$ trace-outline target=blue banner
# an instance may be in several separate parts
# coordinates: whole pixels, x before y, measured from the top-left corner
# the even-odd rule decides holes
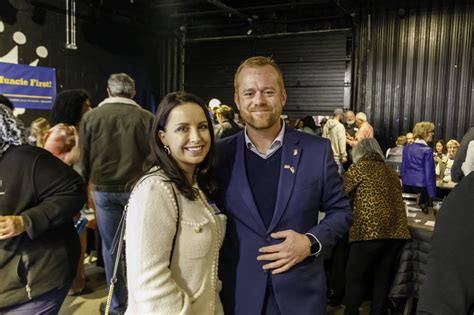
[[[56,95],[56,72],[55,68],[38,67],[16,64],[0,63],[0,92],[11,100],[15,107],[33,109],[51,109]]]

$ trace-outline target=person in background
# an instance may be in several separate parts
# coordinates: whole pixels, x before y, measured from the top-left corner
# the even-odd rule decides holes
[[[80,164],[81,172],[86,182],[92,184],[93,198],[96,209],[96,214],[99,230],[102,240],[102,251],[108,287],[112,276],[116,255],[110,253],[112,243],[122,216],[123,210],[129,199],[130,189],[129,183],[141,174],[143,163],[150,151],[149,144],[149,139],[153,115],[139,106],[133,99],[136,93],[134,80],[126,73],[117,73],[110,76],[107,83],[107,91],[108,97],[95,108],[85,114],[80,124],[79,137],[81,159]],[[123,271],[119,268],[117,281],[115,288],[110,309],[113,313],[120,314],[125,311],[127,299],[127,291]],[[105,309],[105,302],[102,302],[99,309],[102,313]]]
[[[343,170],[343,163],[347,162],[346,141],[346,134],[344,125],[341,122],[344,114],[342,109],[338,108],[334,112],[333,118],[329,119],[325,125],[323,129],[322,137],[326,138],[330,140],[334,159],[338,167],[339,174],[342,174]]]
[[[351,217],[349,205],[328,140],[301,132],[287,129],[280,118],[287,96],[281,71],[276,63],[270,58],[259,56],[247,59],[237,69],[234,79],[234,100],[246,124],[245,131],[220,141],[216,145],[218,161],[216,176],[219,189],[216,204],[228,217],[227,234],[221,251],[220,272],[223,283],[221,296],[226,314],[312,314],[321,315],[326,313],[325,277],[322,257],[318,257],[322,249],[332,245],[349,229]],[[326,212],[325,218],[318,223],[318,210]]]
[[[0,314],[57,314],[65,298],[75,274],[79,258],[80,248],[79,240],[72,219],[79,211],[86,200],[86,191],[82,178],[68,166],[45,150],[27,144],[23,124],[13,116],[12,110],[0,104],[0,264],[1,268],[0,295]]]
[[[53,126],[45,135],[44,140],[44,148],[49,151],[69,165],[76,165],[77,171],[79,171],[76,164],[79,159],[79,151],[78,132],[81,120],[84,114],[91,110],[91,106],[90,97],[86,91],[80,90],[66,90],[58,94],[52,107],[50,119]]]
[[[321,136],[324,129],[324,127],[328,120],[329,119],[325,117],[321,119],[320,124],[319,131],[320,131],[319,135]]]
[[[387,160],[391,159],[395,161],[401,162],[402,152],[403,152],[403,148],[407,143],[406,136],[402,135],[397,138],[396,142],[396,146],[392,148],[389,148],[386,152],[386,158]]]
[[[294,128],[299,131],[303,131],[304,125],[304,123],[302,119],[297,119],[295,123]]]
[[[452,181],[451,174],[451,169],[454,162],[457,151],[459,147],[459,142],[454,139],[452,139],[448,141],[446,145],[447,149],[447,154],[446,158],[441,160],[437,165],[436,170],[436,174],[438,175],[439,173],[439,178],[443,180],[443,182],[450,182]]]
[[[303,130],[301,131],[314,135],[318,134],[317,133],[317,128],[314,120],[312,116],[305,116],[302,121],[303,123]]]
[[[60,159],[68,165],[71,165],[79,174],[78,163],[80,155],[79,149],[78,132],[81,120],[84,114],[91,110],[91,103],[89,94],[85,90],[79,89],[73,90],[64,90],[56,96],[51,112],[50,119],[53,126],[46,134],[44,138],[44,148]],[[85,229],[80,233],[81,253],[76,276],[67,295],[78,295],[91,293],[91,289],[85,287],[86,281],[84,266],[84,258],[87,247],[87,230]],[[79,214],[75,219],[76,223],[80,218]]]
[[[127,277],[129,294],[127,314],[224,314],[218,293],[221,285],[218,276],[219,250],[225,234],[225,217],[207,202],[212,199],[215,188],[212,177],[214,164],[214,141],[212,125],[203,102],[195,96],[184,92],[169,93],[161,102],[154,120],[152,130],[153,136],[150,140],[151,154],[145,166],[146,171],[136,184],[131,194],[127,215],[126,243]]]
[[[328,305],[336,306],[340,304],[343,297],[345,284],[345,271],[348,253],[348,233],[345,233],[339,240],[338,238],[336,245],[332,247],[331,256],[326,258],[325,262],[325,266],[327,277],[327,289]],[[346,164],[348,160],[346,137],[346,128],[342,123],[344,120],[344,114],[343,110],[339,108],[334,111],[333,118],[328,120],[323,129],[322,137],[328,138],[331,142],[331,146],[336,164],[338,165],[338,171],[340,175],[344,172],[344,164]]]
[[[243,129],[235,123],[234,119],[235,117],[233,109],[229,106],[225,105],[220,105],[216,110],[216,116],[218,123],[215,127],[214,131],[216,140],[225,138],[237,133]]]
[[[346,285],[344,301],[345,307],[344,315],[358,315],[367,288],[371,286],[372,301],[370,314],[386,314],[388,296],[395,273],[399,251],[406,240],[411,238],[409,231],[399,178],[397,173],[385,163],[382,151],[377,141],[373,138],[363,138],[353,150],[353,159],[354,163],[344,175],[344,183],[345,189],[353,201],[353,207],[354,221],[349,232],[350,247],[346,275]]]
[[[389,148],[386,153],[386,162],[394,169],[399,171],[400,165],[401,167],[403,149],[406,144],[406,136],[402,135],[397,138],[396,142],[396,146],[392,148]]]
[[[433,152],[427,144],[432,141],[434,130],[434,123],[424,121],[416,123],[413,132],[415,139],[414,143],[406,146],[403,150],[402,159],[402,163],[400,171],[404,192],[411,193],[420,194],[420,204],[425,205],[429,203],[429,198],[436,198],[436,179]]]
[[[343,164],[345,171],[349,168],[352,163],[352,147],[347,141],[348,138],[354,138],[356,133],[358,129],[356,125],[356,121],[354,112],[350,110],[349,110],[345,112],[345,115],[344,124],[346,131],[346,146],[347,158],[347,162]]]
[[[462,165],[462,169],[464,176],[468,176],[471,171],[474,170],[474,140],[469,143],[469,144],[466,156],[466,158]]]
[[[445,159],[446,159],[446,153],[445,141],[441,139],[436,142],[433,152],[435,164],[436,168],[440,162]]]
[[[30,145],[37,146],[42,148],[44,145],[44,137],[46,133],[50,128],[50,124],[48,120],[44,117],[40,117],[36,119],[31,123],[30,132],[30,134],[28,138],[28,141]]]
[[[347,137],[347,141],[352,148],[354,148],[361,139],[366,138],[373,138],[374,134],[373,127],[368,123],[366,114],[362,112],[360,112],[356,114],[356,124],[358,128],[358,129],[354,137]]]
[[[469,163],[465,169],[466,176],[447,197],[443,202],[442,206],[436,217],[436,223],[430,245],[430,252],[428,256],[426,271],[420,291],[416,314],[425,315],[436,315],[440,314],[447,315],[469,315],[474,314],[474,242],[474,212],[472,206],[474,202],[474,173],[472,172],[474,164]]]
[[[358,129],[356,125],[356,120],[354,112],[350,110],[347,110],[345,114],[344,124],[346,131],[347,135],[351,137],[355,137],[355,135]]]
[[[13,111],[14,107],[13,103],[5,96],[2,94],[0,94],[0,104],[3,104],[4,105]]]
[[[407,141],[407,145],[410,144],[414,143],[415,141],[415,137],[413,133],[412,132],[408,132],[406,135]]]
[[[468,148],[470,141],[474,140],[474,127],[471,127],[468,131],[463,137],[458,151],[455,158],[451,171],[451,178],[453,182],[460,182],[464,176],[462,169],[462,165],[465,161]]]
[[[211,116],[211,119],[213,123],[213,127],[214,126],[218,124],[217,116],[216,114],[217,110],[220,106],[221,105],[214,104],[213,105],[208,107],[209,112]]]

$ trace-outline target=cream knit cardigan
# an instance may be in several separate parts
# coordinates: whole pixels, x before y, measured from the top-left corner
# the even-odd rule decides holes
[[[219,297],[221,285],[217,275],[219,251],[225,232],[226,216],[216,213],[209,205],[203,193],[199,190],[199,199],[191,201],[180,194],[174,185],[166,181],[166,177],[162,171],[155,171],[152,175],[143,177],[133,190],[129,201],[126,226],[126,250],[128,297],[128,305],[127,314],[164,314],[168,315],[179,314],[224,314]],[[175,233],[177,233],[173,255],[170,262],[170,256]],[[179,211],[179,227],[177,232],[177,211]],[[172,190],[176,192],[176,201]]]

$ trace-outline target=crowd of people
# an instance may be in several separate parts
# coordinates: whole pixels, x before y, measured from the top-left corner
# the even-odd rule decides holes
[[[338,110],[318,129],[313,118],[308,116],[292,125],[286,123],[281,117],[287,98],[282,71],[270,57],[252,57],[242,62],[234,77],[234,100],[239,113],[239,122],[231,106],[221,105],[210,110],[199,97],[185,92],[172,92],[164,97],[154,115],[135,102],[135,82],[125,73],[112,74],[107,83],[107,98],[91,111],[90,96],[84,90],[66,90],[57,95],[49,121],[37,119],[28,133],[19,119],[12,115],[12,104],[0,100],[0,265],[6,272],[0,285],[0,313],[57,313],[67,295],[81,294],[85,289],[83,259],[86,246],[84,234],[74,228],[80,209],[94,206],[100,235],[107,285],[114,287],[107,305],[101,304],[101,313],[123,314],[325,314],[327,302],[344,304],[346,315],[358,314],[363,300],[371,293],[371,314],[386,314],[389,307],[388,297],[402,246],[411,238],[401,191],[420,194],[420,203],[428,205],[437,196],[436,182],[460,181],[459,170],[471,181],[474,162],[474,139],[439,141],[431,148],[435,126],[429,122],[418,122],[410,133],[397,138],[396,146],[383,153],[366,113]],[[121,219],[126,221],[125,238],[125,261],[115,249]],[[440,306],[441,300],[431,304],[429,295],[421,304],[426,314],[438,314],[430,305]],[[439,257],[435,253],[430,264],[432,270],[439,270]],[[463,152],[463,161],[458,162],[457,147]],[[460,285],[457,292],[461,295],[467,288]],[[474,305],[467,297],[466,310]],[[459,185],[467,190],[472,183]]]

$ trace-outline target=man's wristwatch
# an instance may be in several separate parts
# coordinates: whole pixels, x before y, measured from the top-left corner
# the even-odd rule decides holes
[[[321,245],[315,237],[310,234],[306,234],[311,243],[310,251],[311,255],[312,256],[316,257],[319,253],[321,248]]]

